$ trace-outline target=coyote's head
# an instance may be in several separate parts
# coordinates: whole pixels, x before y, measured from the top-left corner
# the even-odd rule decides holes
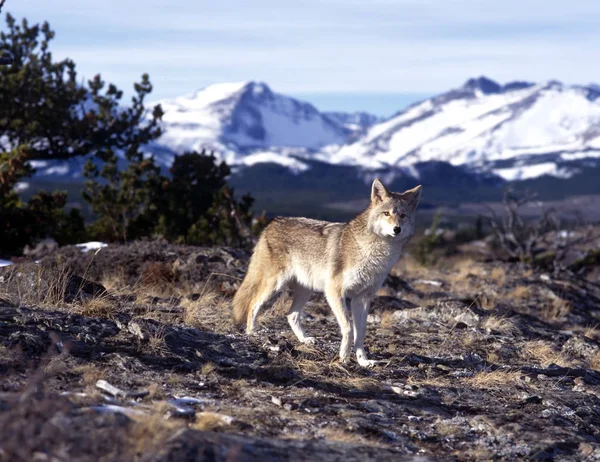
[[[422,189],[421,185],[415,187],[402,193],[389,192],[379,179],[375,179],[372,185],[371,200],[369,211],[368,227],[374,233],[382,237],[406,241],[414,234],[414,221],[415,211],[419,202]]]

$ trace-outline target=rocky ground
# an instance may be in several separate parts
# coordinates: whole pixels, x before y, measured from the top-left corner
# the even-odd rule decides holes
[[[322,460],[598,460],[600,454],[600,285],[586,275],[559,277],[459,253],[425,269],[406,256],[393,271],[375,301],[370,315],[366,344],[372,357],[382,362],[373,369],[362,369],[354,363],[341,364],[338,360],[339,330],[322,297],[314,297],[305,311],[305,329],[320,342],[313,347],[298,344],[283,315],[289,303],[285,294],[263,316],[258,334],[249,338],[235,329],[230,320],[230,300],[244,274],[249,254],[235,249],[184,247],[153,240],[87,252],[67,246],[42,257],[38,264],[25,261],[0,270],[0,461],[135,460]]]

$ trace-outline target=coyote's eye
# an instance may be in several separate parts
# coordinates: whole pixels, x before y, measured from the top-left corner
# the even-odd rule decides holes
[[[401,219],[405,219],[406,218],[406,214],[401,214],[400,217]]]
[[[389,217],[390,215],[390,213],[386,211],[382,213],[385,215],[383,216]]]

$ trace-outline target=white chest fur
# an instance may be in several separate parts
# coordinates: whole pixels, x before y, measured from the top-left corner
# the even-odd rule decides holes
[[[402,249],[402,245],[395,245],[391,244],[376,246],[371,248],[364,254],[364,258],[360,260],[357,264],[344,270],[343,279],[343,288],[346,295],[350,297],[366,291],[375,293],[377,291],[392,268],[399,259]]]

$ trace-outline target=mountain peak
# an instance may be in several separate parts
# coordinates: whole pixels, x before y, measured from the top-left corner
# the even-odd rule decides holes
[[[505,84],[501,85],[495,81],[484,76],[468,79],[462,88],[467,90],[474,91],[478,90],[484,94],[495,94],[504,93],[516,90],[520,90],[534,86],[536,84],[526,81],[512,81]]]
[[[496,82],[484,76],[480,76],[480,77],[468,79],[463,86],[463,88],[471,90],[478,90],[485,94],[491,94],[498,93],[502,92],[502,86]]]

